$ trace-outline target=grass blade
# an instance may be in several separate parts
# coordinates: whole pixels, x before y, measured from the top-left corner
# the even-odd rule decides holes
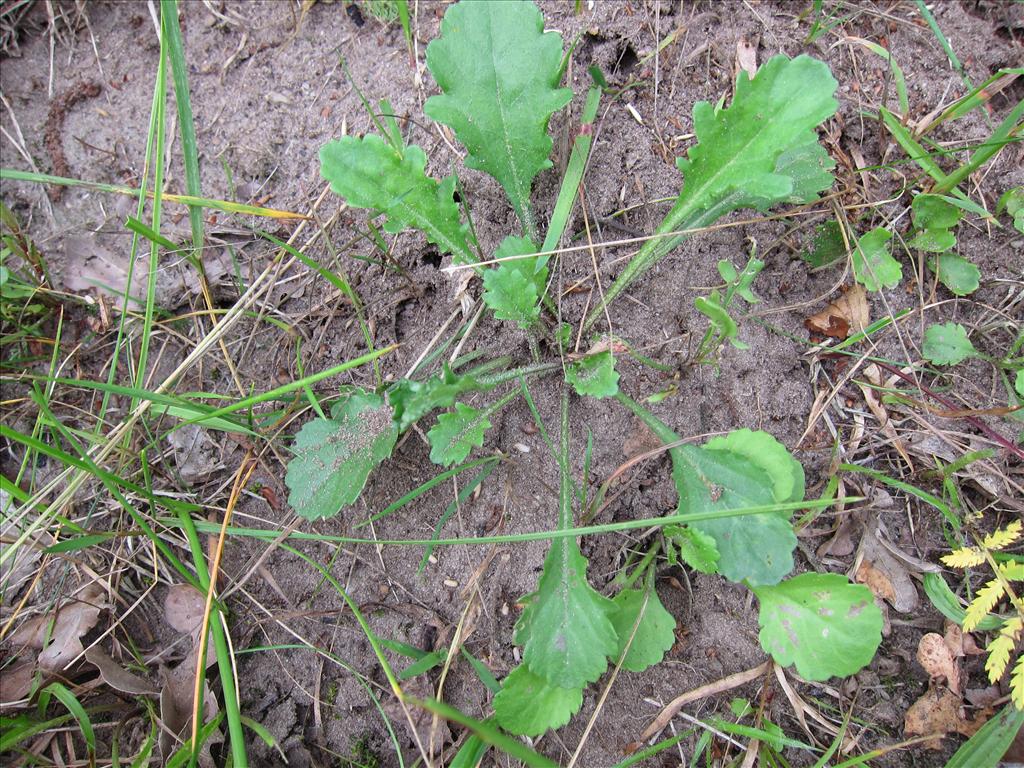
[[[124,185],[117,185],[6,168],[0,168],[0,180],[21,181],[70,187],[81,187],[101,192],[137,197],[140,193],[152,200],[154,193],[143,188],[135,188]],[[228,213],[256,216],[274,219],[288,219],[309,220],[309,216],[297,213],[211,198],[199,197],[188,195],[164,193],[163,200],[189,206],[196,206],[218,210]]]

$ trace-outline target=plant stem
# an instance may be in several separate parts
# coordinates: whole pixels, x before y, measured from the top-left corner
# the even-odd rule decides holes
[[[505,382],[514,380],[525,377],[529,377],[542,375],[553,372],[557,370],[561,370],[561,364],[556,362],[551,363],[539,363],[510,370],[497,373],[490,376],[484,376],[478,377],[479,384],[489,387],[493,387]]]
[[[956,404],[935,392],[923,384],[916,381],[908,375],[896,368],[876,360],[875,364],[908,383],[918,388],[925,394],[941,404],[950,411],[957,411],[961,410]],[[974,416],[966,415],[962,417],[973,425],[987,437],[1020,459],[1024,459],[1024,449],[1015,445]]]

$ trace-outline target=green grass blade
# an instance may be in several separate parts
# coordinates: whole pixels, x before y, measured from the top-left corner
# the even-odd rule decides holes
[[[1021,128],[1020,120],[1024,114],[1024,100],[1020,100],[1011,112],[984,143],[980,145],[973,153],[968,161],[939,182],[932,191],[937,194],[954,191],[957,185],[966,178],[969,174],[973,173],[1009,143],[1017,141]]]
[[[448,704],[432,699],[418,699],[406,696],[406,701],[422,708],[445,719],[463,726],[467,728],[484,742],[521,761],[532,768],[557,768],[557,764],[534,751],[519,741],[508,736],[495,727],[464,714]]]
[[[159,60],[157,70],[151,125],[150,129],[153,135],[154,181],[153,185],[152,230],[159,236],[162,207],[162,201],[164,177],[166,122],[165,118],[166,96],[166,34],[161,23]],[[133,382],[137,387],[142,386],[145,379],[156,303],[156,286],[159,267],[159,247],[156,241],[151,241],[143,321],[140,337],[140,347]],[[134,410],[138,402],[132,400],[129,410]],[[128,301],[126,288],[125,304]]]
[[[915,0],[915,3],[921,16],[926,22],[942,47],[951,64],[958,73],[965,84],[969,89],[973,87],[961,63],[953,50],[951,45],[946,37],[942,32],[937,22],[923,0]]]
[[[318,373],[307,376],[258,395],[248,397],[186,422],[186,424],[204,424],[214,419],[275,399],[343,372],[373,361],[397,348],[397,344],[366,354]]]
[[[817,499],[766,505],[671,515],[655,518],[644,518],[564,529],[537,531],[519,534],[507,534],[446,539],[394,539],[364,538],[293,531],[289,532],[287,539],[350,544],[410,546],[420,547],[429,545],[440,546],[505,544],[547,540],[647,528],[660,528],[667,525],[680,524],[731,517],[795,511],[832,506],[834,499]],[[263,540],[274,540],[283,532],[279,530],[229,526],[228,535],[246,536]],[[196,529],[204,533],[219,532],[220,526],[199,520],[195,522]],[[160,519],[161,523],[171,527],[178,527],[173,519]],[[845,497],[844,502],[851,503],[863,500],[863,497]]]
[[[907,117],[910,113],[909,101],[905,78],[903,72],[889,51],[880,45],[869,40],[854,37],[848,39],[863,46],[868,50],[885,60],[889,65],[892,72],[902,115]]]
[[[78,723],[82,736],[86,743],[90,756],[90,763],[96,751],[96,742],[94,729],[87,712],[74,694],[60,682],[53,682],[44,690],[50,693],[61,702]]]
[[[937,509],[946,519],[955,530],[960,530],[961,524],[959,518],[946,502],[936,496],[905,482],[890,477],[881,472],[857,465],[847,464],[841,464],[838,470],[863,474],[885,484],[903,491],[927,503]]]
[[[410,55],[413,53],[413,49],[412,32],[410,22],[410,17],[408,5],[408,0],[396,0],[396,8],[399,20],[401,24]]]
[[[1012,703],[1007,703],[998,714],[987,721],[968,741],[963,744],[946,764],[946,768],[969,768],[983,766],[992,766],[997,765],[1024,726],[1024,710],[1017,709]]]
[[[459,491],[456,498],[448,506],[440,518],[434,530],[434,537],[439,538],[441,531],[454,512],[467,500],[493,471],[497,467],[497,462],[491,462],[482,468],[470,482]],[[428,545],[425,549],[417,570],[417,575],[422,573],[434,549],[433,545]]]
[[[161,246],[172,252],[180,251],[180,247],[175,243],[154,230],[141,221],[133,217],[128,217],[125,224],[126,228],[136,234],[140,235],[150,241],[154,245]]]
[[[167,39],[167,54],[170,60],[181,135],[186,186],[187,193],[194,197],[201,197],[201,182],[199,168],[197,143],[188,82],[188,74],[178,16],[177,0],[161,0],[161,17],[164,33]],[[196,260],[201,256],[204,240],[204,232],[202,211],[199,206],[192,205],[188,208]]]
[[[71,713],[43,721],[37,721],[29,715],[20,715],[16,717],[0,717],[0,753],[8,752],[21,743],[26,741],[36,735],[52,728],[59,727],[73,718],[75,716]]]
[[[357,529],[376,521],[397,511],[410,502],[442,483],[466,470],[472,469],[485,464],[499,461],[499,457],[489,456],[454,467],[438,475],[417,487],[381,511],[354,526]]]
[[[122,185],[117,185],[6,168],[0,168],[0,180],[23,181],[69,187],[81,187],[103,192],[137,197],[141,194],[145,197],[153,198],[154,192],[146,192],[145,187],[138,188]],[[218,210],[228,213],[255,216],[274,219],[291,219],[308,220],[309,216],[297,213],[211,198],[199,197],[188,195],[165,193],[163,195],[164,200],[188,206],[196,206]]]
[[[593,128],[603,89],[595,85],[589,89],[580,124],[579,132],[576,136],[541,251],[550,252],[556,249],[561,239],[570,216],[588,163],[593,137]],[[543,256],[545,263],[548,257]]]

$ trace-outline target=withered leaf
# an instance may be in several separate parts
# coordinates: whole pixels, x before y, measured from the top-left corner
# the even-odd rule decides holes
[[[34,618],[26,622],[11,635],[11,642],[18,645],[41,649],[37,662],[41,669],[57,672],[63,671],[84,649],[82,638],[97,625],[100,613],[106,606],[102,587],[94,583],[90,583],[62,605],[55,614],[49,613]]]
[[[918,661],[932,679],[945,679],[950,692],[960,695],[960,673],[958,665],[953,656],[943,637],[936,633],[927,633],[920,639],[917,655]]]
[[[958,733],[970,737],[981,727],[991,714],[991,710],[984,711],[974,720],[968,720],[964,713],[960,696],[943,687],[930,689],[907,710],[905,717],[905,736],[928,735],[943,736],[948,733]],[[926,747],[932,749],[942,749],[942,738],[937,738],[925,743]]]
[[[170,626],[181,633],[192,634],[201,624],[205,610],[205,596],[189,584],[177,584],[170,587],[166,596],[164,605],[165,617]]]
[[[807,318],[804,323],[810,332],[844,341],[849,336],[851,331],[862,332],[869,324],[869,309],[865,289],[858,284],[850,288],[838,299],[830,304],[823,310]]]
[[[118,691],[133,695],[147,695],[154,696],[159,693],[150,682],[126,670],[116,662],[103,650],[96,645],[86,650],[85,659],[97,668],[102,679],[106,684]]]

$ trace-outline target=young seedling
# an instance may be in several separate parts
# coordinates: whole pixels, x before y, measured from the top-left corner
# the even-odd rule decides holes
[[[674,642],[675,621],[660,602],[654,585],[659,553],[749,586],[761,601],[762,645],[780,662],[815,680],[854,672],[870,660],[879,641],[881,620],[867,590],[833,574],[804,574],[787,581],[797,541],[788,516],[804,495],[803,469],[781,444],[765,433],[740,430],[701,445],[672,447],[673,475],[686,523],[675,519],[611,597],[600,594],[587,581],[587,564],[573,535],[553,538],[536,591],[526,597],[513,641],[522,648],[522,663],[505,678],[494,699],[495,722],[510,733],[536,736],[566,723],[581,707],[584,689],[613,665],[636,672],[658,663]],[[323,175],[348,204],[384,214],[386,232],[415,227],[458,265],[470,265],[483,279],[483,300],[497,318],[526,330],[536,359],[540,330],[563,352],[573,331],[566,324],[548,331],[540,318],[549,277],[548,252],[558,247],[586,166],[592,131],[577,136],[548,231],[543,234],[530,197],[533,180],[551,164],[547,122],[573,95],[559,85],[566,61],[560,36],[543,30],[543,15],[530,3],[462,2],[446,10],[440,37],[427,47],[427,64],[443,93],[426,101],[426,115],[450,127],[467,152],[466,166],[488,173],[501,185],[522,229],[506,236],[493,254],[484,254],[454,200],[456,177],[433,178],[421,148],[406,144],[393,122],[374,120],[380,135],[341,138],[320,150]],[[686,184],[668,215],[583,324],[584,332],[604,313],[606,305],[695,230],[743,207],[763,211],[783,202],[806,203],[831,186],[833,162],[817,142],[816,127],[836,111],[835,82],[825,64],[809,57],[775,56],[752,78],[741,74],[729,107],[701,102],[693,108],[697,143],[678,163]],[[302,427],[287,477],[291,503],[310,519],[334,514],[357,498],[371,470],[389,455],[399,434],[437,409],[449,409],[427,433],[433,461],[446,466],[463,461],[482,443],[492,416],[522,392],[539,423],[539,414],[524,384],[486,405],[461,402],[470,395],[480,396],[503,382],[563,370],[562,362],[535,362],[519,370],[461,372],[447,366],[426,380],[400,380],[383,392],[353,391],[330,414]],[[565,382],[581,397],[616,397],[668,443],[677,439],[666,426],[620,392],[614,356],[629,346],[605,338],[584,355],[567,355]],[[756,303],[751,285],[764,264],[752,256],[741,272],[724,260],[717,265],[725,286],[695,303],[711,322],[696,359],[706,363],[726,340],[742,349],[730,310],[736,296]],[[587,507],[585,486],[572,481],[567,386],[560,408],[558,532],[574,528],[574,506]],[[593,123],[601,91],[595,87],[588,94],[582,124]],[[478,736],[490,725],[473,721]]]
[[[738,325],[729,312],[735,296],[739,296],[749,304],[757,303],[758,299],[751,290],[752,284],[764,266],[764,262],[757,259],[752,254],[742,272],[738,273],[733,265],[728,260],[720,260],[717,265],[718,272],[726,284],[724,294],[718,289],[713,290],[708,297],[696,297],[695,308],[709,319],[709,325],[693,357],[695,364],[710,363],[715,357],[726,339],[737,349],[747,349],[748,345],[738,339]]]

